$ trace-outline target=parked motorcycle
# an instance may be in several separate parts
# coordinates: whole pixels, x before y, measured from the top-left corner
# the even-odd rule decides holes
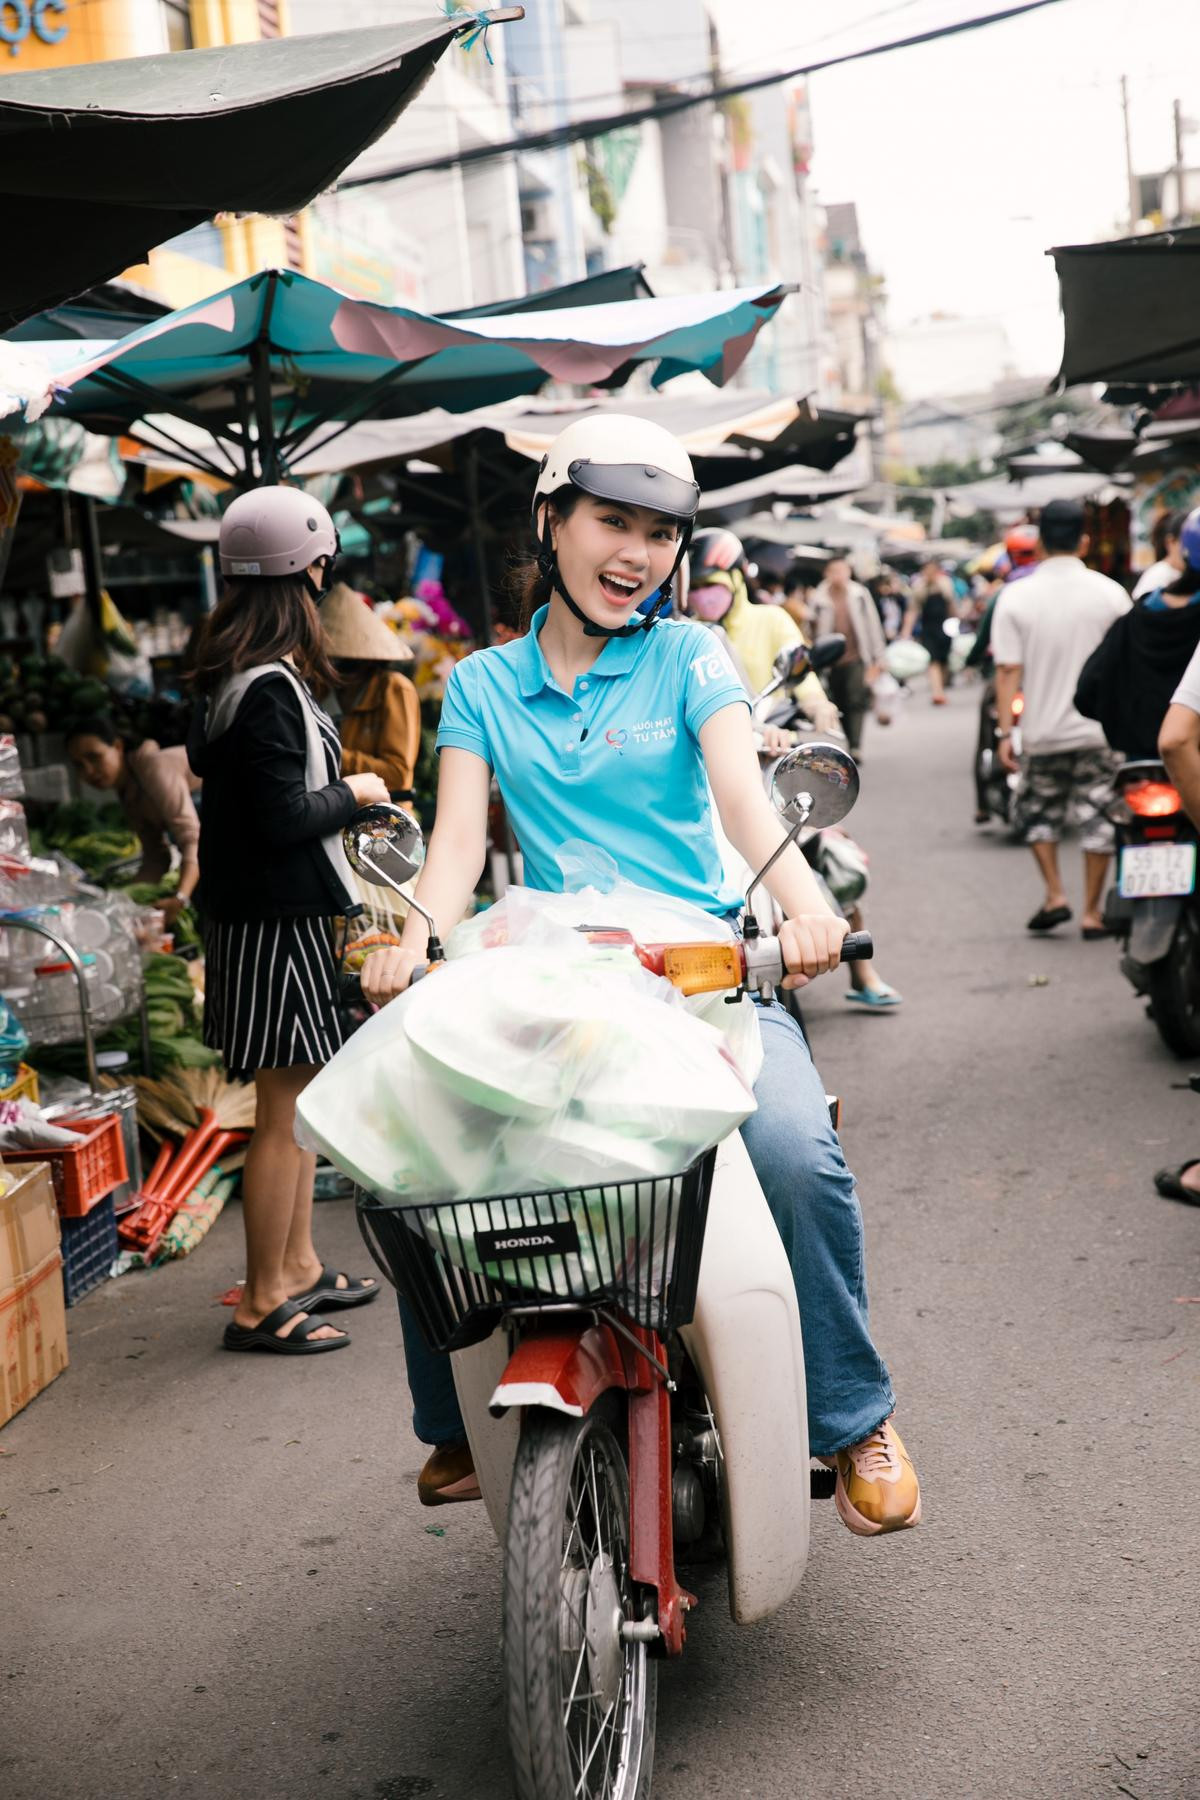
[[[981,700],[980,723],[974,770],[978,822],[982,824],[993,818],[1011,827],[1014,812],[1013,799],[1019,777],[1004,767],[999,758],[997,741],[998,717],[994,676],[985,685]],[[1013,752],[1019,757],[1021,749],[1021,721],[1024,705],[1023,695],[1018,694],[1013,701]]]
[[[431,1348],[448,1351],[483,1497],[504,1554],[505,1705],[518,1800],[648,1800],[651,1786],[659,1661],[681,1655],[697,1598],[680,1582],[676,1555],[725,1554],[731,1616],[745,1626],[776,1612],[798,1589],[807,1561],[811,1495],[801,1323],[788,1259],[739,1132],[671,1178],[444,1203],[358,1201],[362,1233],[381,1270],[407,1299]],[[701,944],[628,944],[643,965],[689,994],[724,990],[772,996],[785,974],[778,935],[760,928],[749,905],[744,940]],[[858,794],[857,767],[838,746],[815,744],[794,750],[776,765],[771,791],[791,841],[843,818]],[[366,879],[401,885],[420,864],[420,833],[410,816],[377,806],[358,814],[346,834],[347,855]],[[844,941],[842,959],[871,955],[864,935]],[[613,931],[588,934],[611,946]]]
[[[1161,761],[1150,759],[1126,763],[1117,775],[1113,815],[1117,836],[1117,883],[1106,898],[1105,921],[1123,942],[1121,969],[1138,994],[1149,998],[1149,1011],[1165,1043],[1178,1057],[1200,1056],[1200,913],[1196,892],[1197,834]]]

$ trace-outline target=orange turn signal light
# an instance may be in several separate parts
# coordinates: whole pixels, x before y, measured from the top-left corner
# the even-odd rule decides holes
[[[742,961],[738,946],[731,943],[668,945],[663,948],[663,971],[665,978],[686,995],[739,987],[742,980]]]

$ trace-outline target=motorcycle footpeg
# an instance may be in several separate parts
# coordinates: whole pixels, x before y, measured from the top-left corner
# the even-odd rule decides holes
[[[831,1499],[836,1491],[837,1474],[836,1469],[830,1469],[814,1462],[810,1468],[810,1493],[812,1499]]]

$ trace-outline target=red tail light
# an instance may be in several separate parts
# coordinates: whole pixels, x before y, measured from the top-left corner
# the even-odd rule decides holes
[[[1024,701],[1023,694],[1019,693],[1013,699],[1011,710],[1014,720],[1019,719],[1023,713],[1024,707]]]
[[[1180,795],[1174,786],[1164,781],[1142,781],[1126,787],[1122,796],[1131,813],[1144,818],[1158,818],[1171,816],[1183,810]]]

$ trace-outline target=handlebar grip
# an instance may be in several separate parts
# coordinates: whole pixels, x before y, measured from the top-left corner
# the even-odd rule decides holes
[[[361,971],[343,970],[338,977],[338,988],[339,996],[343,1003],[361,1005],[366,1001],[361,982]],[[414,966],[410,978],[410,987],[429,973],[429,963],[420,963]]]
[[[870,932],[864,931],[850,934],[842,941],[839,961],[843,963],[871,960],[874,954],[873,938]]]

